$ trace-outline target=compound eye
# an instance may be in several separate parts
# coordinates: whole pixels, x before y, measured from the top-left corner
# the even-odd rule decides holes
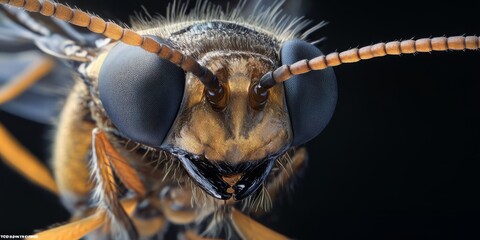
[[[160,146],[168,133],[176,117],[183,98],[185,83],[185,72],[178,66],[138,47],[120,43],[110,50],[100,70],[98,84],[100,99],[108,116],[121,133],[132,140],[152,146]],[[159,37],[153,37],[160,42],[164,43]]]
[[[306,143],[321,133],[328,123],[333,115],[337,101],[337,84],[335,75],[332,68],[328,68],[320,71],[312,71],[308,73],[294,76],[289,80],[284,82],[287,106],[289,113],[293,131],[293,140],[292,145],[297,146]],[[281,58],[282,64],[291,64],[304,59],[311,59],[315,57],[323,55],[321,51],[311,44],[301,40],[291,40],[284,43],[281,49]]]

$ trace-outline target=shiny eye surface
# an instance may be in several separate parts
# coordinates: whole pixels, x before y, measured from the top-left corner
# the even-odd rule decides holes
[[[100,99],[109,117],[122,134],[135,141],[153,146],[160,146],[168,133],[176,117],[183,98],[185,83],[185,74],[183,70],[174,64],[140,48],[120,43],[110,50],[101,68],[98,81]],[[162,42],[161,38],[156,40]]]
[[[321,71],[312,71],[308,73],[294,76],[284,83],[287,106],[289,113],[292,126],[294,139],[291,145],[297,146],[305,143],[317,136],[327,125],[333,115],[336,106],[338,93],[336,78],[332,67]],[[301,40],[290,40],[283,44],[281,51],[281,58],[282,64],[291,64],[304,59],[311,59],[315,57],[323,55],[321,51],[311,44]]]

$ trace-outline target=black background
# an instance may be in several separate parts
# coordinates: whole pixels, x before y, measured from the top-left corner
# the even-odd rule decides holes
[[[387,57],[349,65],[343,65],[335,69],[339,85],[339,102],[332,121],[321,135],[306,145],[310,152],[309,166],[297,183],[294,191],[276,202],[275,210],[266,221],[267,225],[286,235],[300,239],[480,239],[479,227],[480,199],[478,192],[480,181],[480,89],[479,52],[461,52],[437,53]],[[327,20],[329,24],[312,35],[311,39],[328,38],[319,46],[324,53],[385,41],[446,35],[479,34],[478,3],[450,2],[446,5],[439,2],[383,2],[359,1],[352,3],[337,1],[303,1],[302,5],[306,18],[316,21]],[[0,163],[0,234],[29,234],[35,229],[41,229],[51,224],[67,220],[68,216],[55,197],[33,186]],[[81,8],[94,12],[105,18],[128,21],[127,17],[136,11],[140,12],[142,4],[151,12],[164,13],[166,1],[103,1],[66,1]],[[48,158],[49,129],[2,113],[0,119],[35,153],[44,159]]]

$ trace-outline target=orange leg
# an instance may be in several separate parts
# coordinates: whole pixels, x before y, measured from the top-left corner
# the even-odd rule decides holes
[[[91,161],[92,165],[92,174],[95,180],[96,186],[94,189],[94,195],[98,203],[100,209],[105,209],[111,218],[111,228],[115,235],[118,234],[127,239],[138,239],[138,234],[134,225],[123,208],[121,206],[118,199],[119,191],[114,176],[114,170],[112,166],[112,162],[108,151],[109,145],[102,131],[98,129],[94,129],[92,135],[92,157]]]
[[[48,190],[53,193],[57,194],[58,192],[57,186],[49,171],[47,167],[42,163],[18,142],[7,130],[4,126],[0,124],[0,155],[5,162],[10,166],[16,170],[21,174],[34,183]]]
[[[107,212],[104,210],[102,210],[90,216],[77,221],[72,222],[68,224],[41,232],[37,234],[35,239],[42,240],[63,240],[80,239],[89,233],[102,226],[106,222],[107,218]]]
[[[238,234],[241,235],[242,239],[257,240],[269,239],[270,240],[283,240],[290,239],[268,228],[249,217],[245,215],[236,209],[232,209],[232,215],[231,217],[233,225]]]
[[[49,170],[32,154],[17,141],[8,131],[4,126],[0,124],[0,156],[7,164],[34,183],[48,190],[53,193],[57,194],[58,190]],[[31,64],[26,70],[10,81],[0,89],[0,105],[13,99],[22,93],[30,87],[36,82],[51,71],[55,65],[54,61],[48,58],[43,58]]]
[[[34,62],[23,72],[11,80],[0,89],[0,105],[1,105],[13,99],[18,96],[25,91],[43,77],[52,71],[55,65],[55,62],[49,58],[43,58]]]
[[[34,239],[45,240],[65,240],[80,239],[90,233],[104,225],[107,221],[107,211],[103,209],[98,209],[95,213],[91,215],[73,222],[57,227],[34,234],[37,237]],[[137,199],[129,199],[122,201],[122,209],[129,214],[132,214],[138,202]]]
[[[104,132],[94,130],[94,136],[95,144],[100,147],[102,152],[111,164],[113,169],[122,182],[131,190],[133,190],[138,196],[142,197],[146,195],[147,191],[143,183],[140,179],[137,173],[126,161],[111,144]]]

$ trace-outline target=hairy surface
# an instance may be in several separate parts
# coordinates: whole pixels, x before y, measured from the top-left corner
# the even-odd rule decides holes
[[[216,21],[238,24],[267,35],[271,38],[275,39],[281,43],[293,38],[306,39],[308,35],[325,25],[326,23],[322,22],[312,26],[309,28],[312,22],[301,17],[295,17],[287,16],[281,11],[286,0],[280,0],[271,5],[265,5],[261,0],[257,1],[257,5],[249,12],[248,17],[243,14],[244,8],[247,1],[240,1],[238,5],[232,8],[223,9],[221,7],[204,0],[196,2],[195,6],[189,10],[187,4],[182,4],[175,0],[169,7],[165,16],[158,15],[154,17],[147,13],[145,16],[138,15],[132,19],[132,29],[148,34],[160,36],[164,38],[168,38],[174,33],[179,31],[189,26],[201,23]]]

